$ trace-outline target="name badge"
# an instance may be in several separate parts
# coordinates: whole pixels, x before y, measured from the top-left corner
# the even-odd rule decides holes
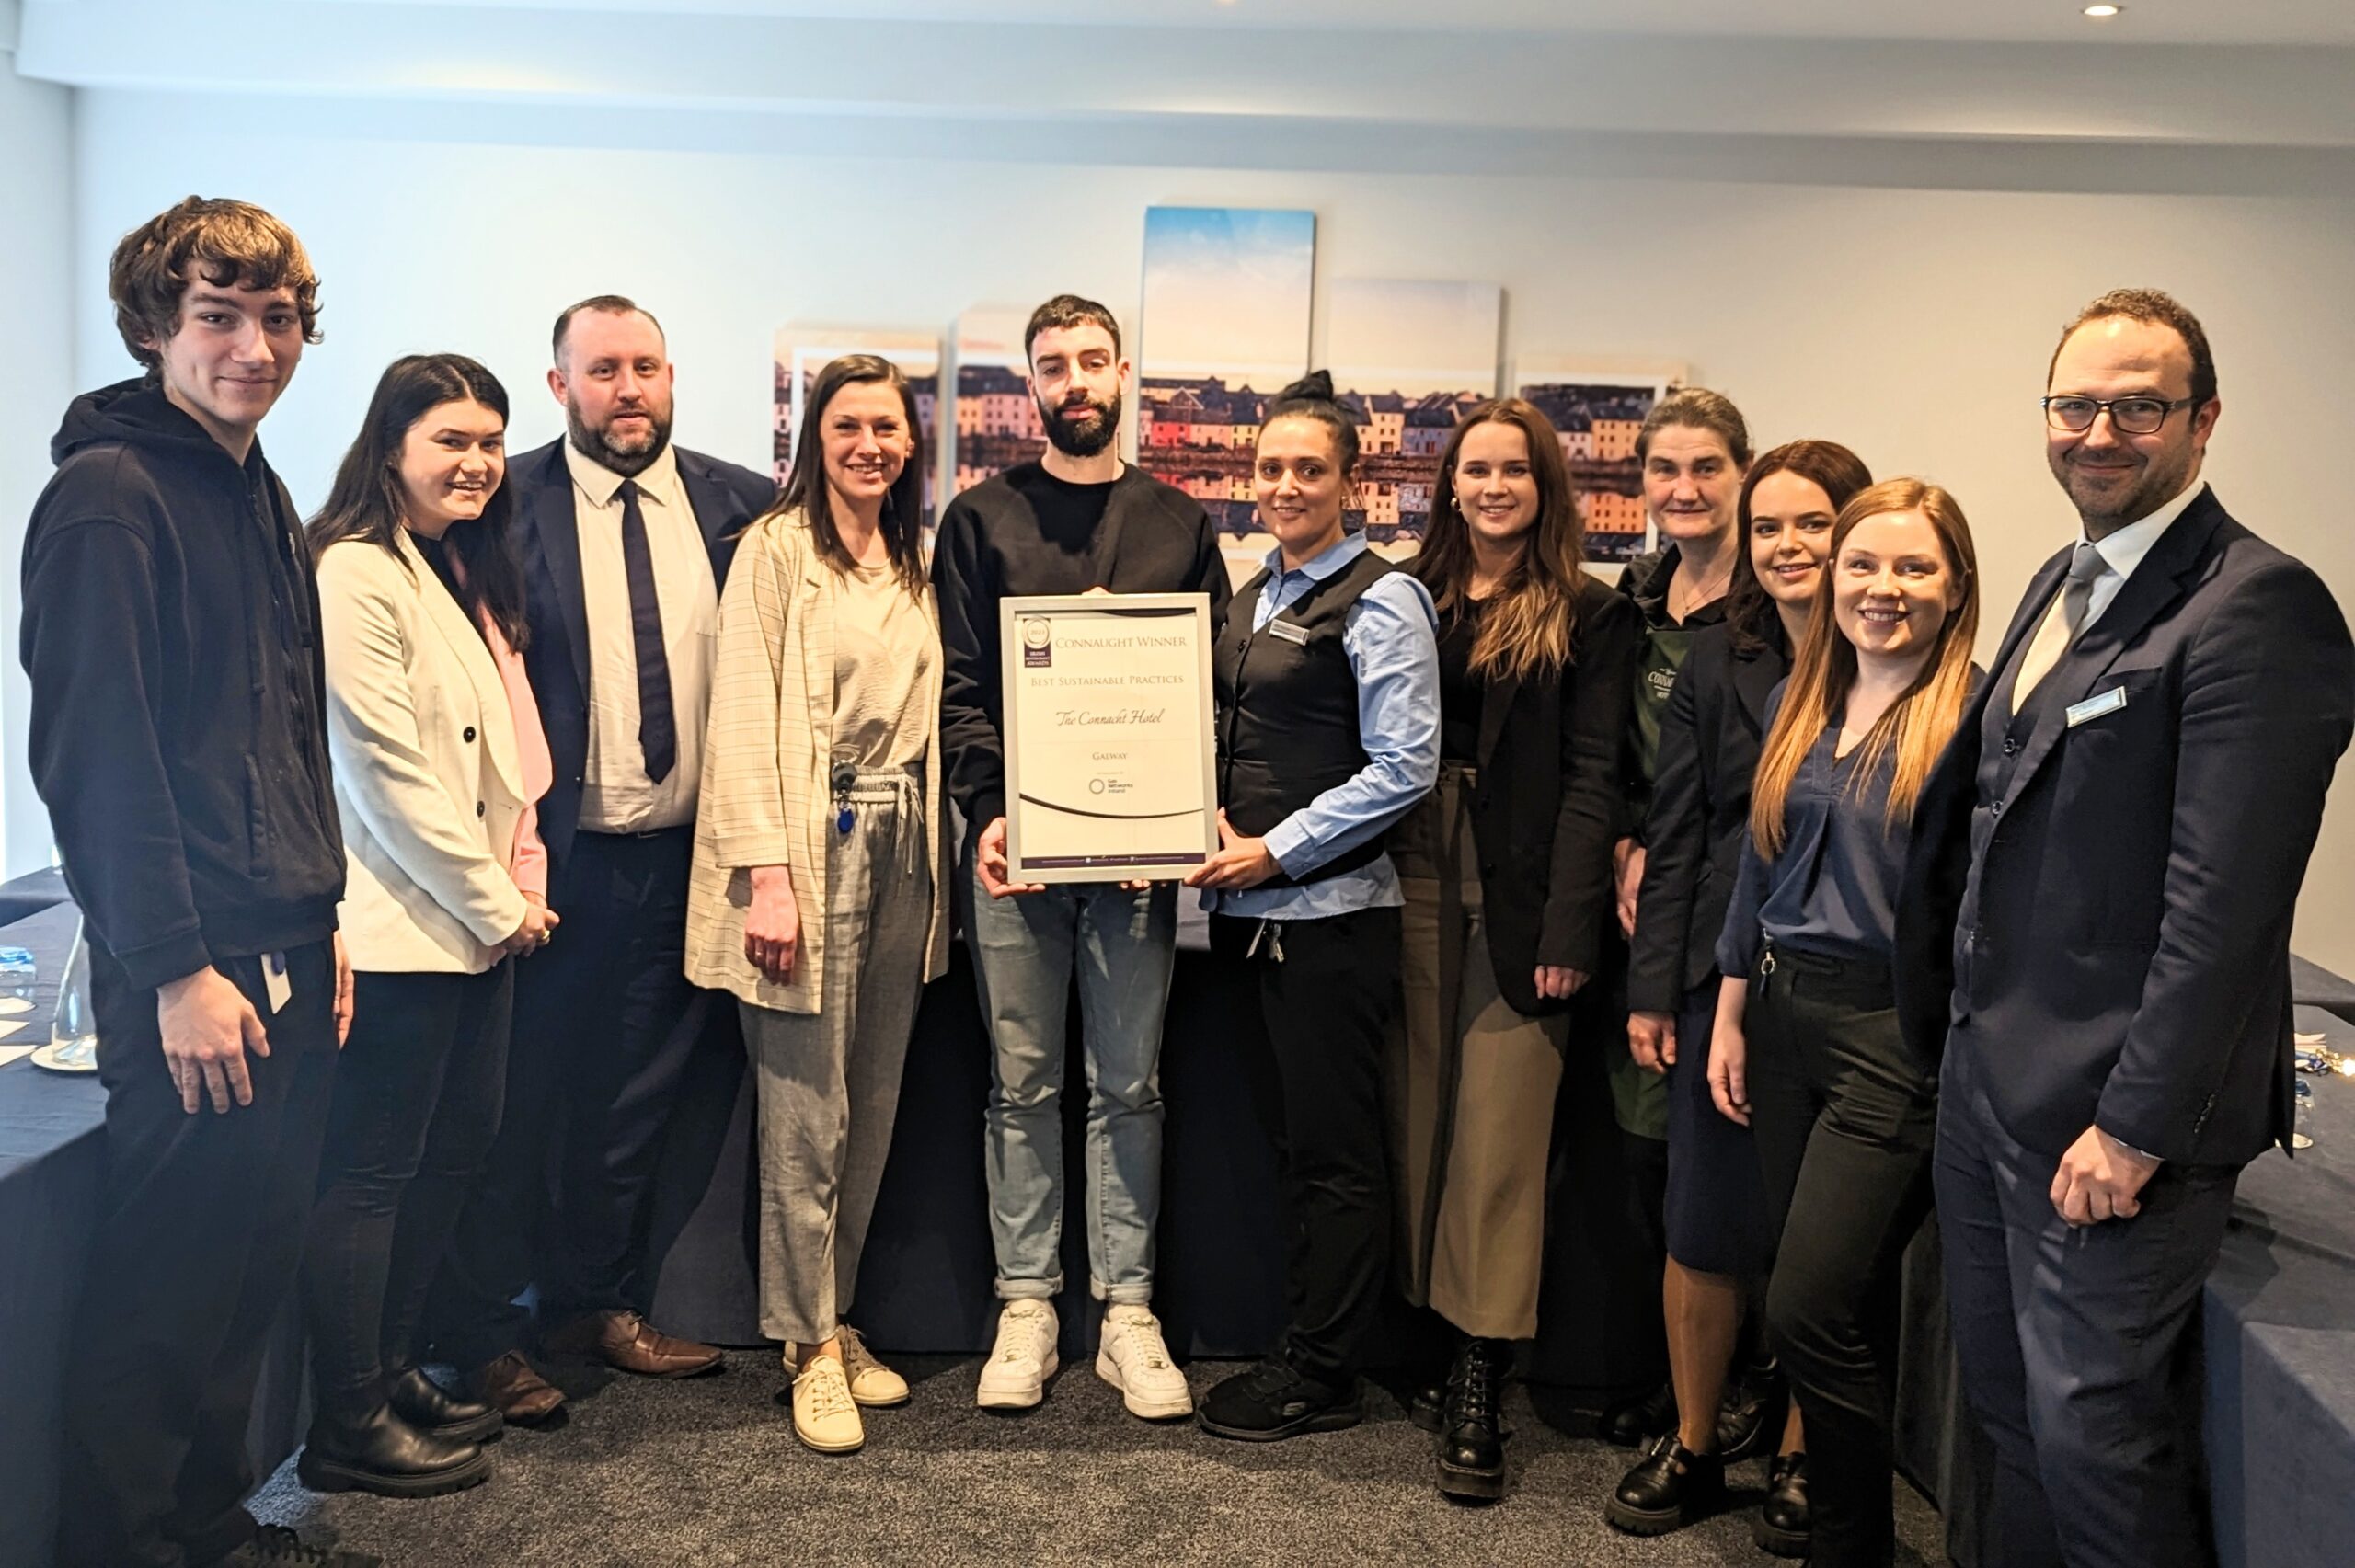
[[[1304,627],[1273,618],[1265,628],[1270,635],[1297,646],[1304,647],[1308,640],[1308,633]]]
[[[2127,705],[2128,696],[2126,690],[2121,685],[2071,705],[2065,711],[2067,727],[2074,727],[2088,721],[2120,710]]]

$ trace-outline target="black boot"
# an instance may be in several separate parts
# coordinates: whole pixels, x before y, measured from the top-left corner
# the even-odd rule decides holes
[[[1807,1487],[1805,1453],[1800,1452],[1777,1457],[1771,1462],[1767,1493],[1752,1531],[1759,1549],[1780,1557],[1804,1560],[1809,1553],[1810,1516]]]
[[[1771,1450],[1780,1441],[1787,1410],[1787,1391],[1776,1365],[1771,1358],[1762,1365],[1741,1369],[1729,1378],[1720,1406],[1717,1428],[1717,1452],[1727,1465],[1735,1464]]]
[[[1673,1430],[1678,1423],[1678,1412],[1672,1384],[1664,1383],[1647,1393],[1605,1407],[1597,1419],[1597,1436],[1622,1448],[1637,1448],[1660,1434]]]
[[[1623,1479],[1605,1509],[1607,1522],[1622,1531],[1641,1536],[1663,1535],[1700,1519],[1722,1503],[1724,1493],[1724,1463],[1716,1454],[1695,1454],[1684,1448],[1674,1433],[1661,1435]]]
[[[311,1490],[327,1493],[358,1490],[390,1497],[429,1497],[462,1490],[488,1479],[491,1463],[478,1444],[450,1442],[411,1427],[385,1402],[356,1413],[322,1411],[315,1417],[297,1467],[298,1478]]]
[[[1426,1382],[1417,1382],[1412,1389],[1407,1407],[1410,1423],[1420,1430],[1436,1436],[1444,1429],[1448,1388],[1443,1379]]]
[[[396,1413],[412,1426],[432,1436],[453,1444],[483,1443],[497,1440],[503,1433],[504,1420],[500,1411],[489,1404],[465,1400],[442,1389],[421,1370],[413,1366],[391,1379],[388,1402]]]
[[[1438,1489],[1442,1495],[1457,1499],[1493,1501],[1504,1496],[1506,1430],[1500,1413],[1504,1382],[1511,1366],[1511,1346],[1505,1341],[1475,1338],[1466,1341],[1452,1370],[1437,1455]]]

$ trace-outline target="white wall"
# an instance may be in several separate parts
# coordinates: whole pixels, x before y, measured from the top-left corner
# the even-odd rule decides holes
[[[29,689],[17,652],[20,612],[18,571],[25,521],[51,470],[47,441],[75,386],[73,313],[72,93],[64,87],[18,78],[6,47],[10,17],[0,12],[0,191],[6,239],[0,241],[0,341],[7,345],[13,417],[0,420],[0,875],[12,876],[50,864],[51,845],[47,815],[33,791],[26,760]]]
[[[77,189],[77,364],[84,384],[129,372],[102,302],[103,255],[121,231],[190,190],[256,199],[298,227],[321,269],[326,333],[263,439],[304,506],[316,504],[381,366],[398,352],[451,348],[483,357],[510,384],[519,445],[552,438],[561,425],[540,383],[553,311],[592,292],[626,292],[663,316],[679,367],[682,441],[757,466],[766,453],[771,330],[787,320],[940,327],[973,303],[1026,303],[1063,288],[1098,295],[1135,325],[1143,207],[1166,202],[1312,206],[1319,215],[1319,280],[1349,275],[1494,280],[1507,290],[1507,352],[1676,357],[1742,403],[1762,445],[1805,434],[1846,441],[1881,474],[1920,472],[1953,487],[1977,525],[1993,644],[2034,566],[2070,537],[2074,520],[2044,468],[2037,396],[2056,329],[2086,297],[2120,283],[2157,283],[2200,311],[2217,347],[2226,408],[2210,473],[2237,515],[2319,569],[2346,602],[2355,602],[2355,544],[2328,456],[2346,442],[2342,383],[2355,356],[2355,214],[2343,166],[2235,177],[2244,194],[2072,194],[2027,168],[2019,189],[1955,189],[1951,159],[1925,146],[1914,176],[1880,152],[1868,183],[1796,184],[1785,152],[1747,166],[1738,146],[1655,159],[1648,178],[1614,179],[1603,163],[1561,175],[1396,174],[1094,163],[1086,125],[1060,127],[1061,160],[957,161],[945,137],[924,158],[862,155],[863,126],[836,121],[803,139],[795,118],[746,116],[717,131],[656,113],[181,97],[97,91],[82,98]],[[2302,905],[2301,952],[2355,973],[2355,765],[2342,778]],[[874,133],[896,152],[916,137],[902,122]]]

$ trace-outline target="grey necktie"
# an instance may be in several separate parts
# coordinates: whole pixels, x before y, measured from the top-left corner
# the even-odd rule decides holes
[[[2020,663],[2012,698],[2015,712],[2055,665],[2087,621],[2093,588],[2108,568],[2106,561],[2091,543],[2080,542],[2071,561],[2058,607],[2059,614],[2047,613]]]

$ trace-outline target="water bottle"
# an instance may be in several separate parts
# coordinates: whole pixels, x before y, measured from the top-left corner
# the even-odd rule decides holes
[[[36,979],[36,967],[32,953],[21,946],[0,947],[0,997],[7,1000],[10,1004],[5,1011],[13,1013],[29,1011],[32,1006]]]
[[[2307,1130],[2310,1125],[2309,1111],[2314,1093],[2311,1083],[2303,1075],[2293,1079],[2293,1093],[2295,1111],[2291,1146],[2294,1150],[2303,1150],[2313,1147],[2313,1140]]]
[[[90,957],[86,940],[78,933],[60,990],[53,1016],[51,1052],[54,1066],[70,1070],[95,1070],[97,1044],[90,996]]]

